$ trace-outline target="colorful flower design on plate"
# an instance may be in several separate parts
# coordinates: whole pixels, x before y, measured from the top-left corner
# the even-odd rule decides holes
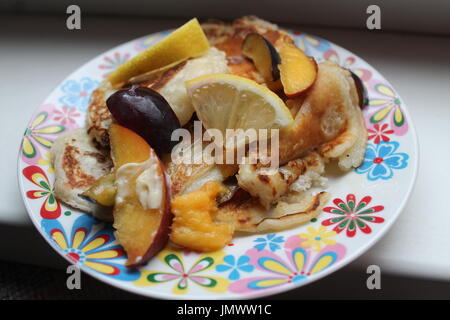
[[[57,219],[61,214],[61,207],[55,197],[53,187],[52,187],[48,178],[44,171],[40,167],[32,165],[34,166],[29,166],[23,169],[23,173],[24,177],[39,188],[38,190],[30,190],[26,192],[26,196],[31,199],[38,199],[43,198],[45,199],[41,207],[40,212],[41,217],[45,219]]]
[[[94,271],[113,278],[126,281],[133,281],[139,278],[139,271],[126,268],[120,260],[124,260],[126,257],[122,247],[117,244],[114,237],[112,228],[102,223],[88,215],[82,214],[73,222],[70,233],[66,232],[62,224],[57,220],[49,220],[45,219],[41,221],[41,226],[44,231],[62,252],[67,257],[74,263],[84,266]]]
[[[65,130],[65,126],[59,124],[49,123],[49,111],[45,110],[52,109],[54,105],[44,105],[42,108],[43,111],[39,112],[26,129],[23,137],[21,149],[21,157],[25,163],[32,164],[36,164],[37,160],[40,159],[41,155],[40,149],[42,148],[48,151],[51,147],[56,136]]]
[[[226,272],[230,271],[228,278],[230,280],[238,280],[240,277],[240,272],[251,272],[254,270],[254,266],[248,264],[250,258],[245,255],[240,256],[236,259],[234,255],[228,255],[223,258],[223,264],[216,265],[216,271],[221,272]]]
[[[379,180],[377,179],[387,180],[392,178],[394,174],[394,170],[402,169],[407,167],[409,157],[406,153],[400,152],[396,152],[399,147],[399,143],[395,141],[391,141],[389,142],[381,142],[378,144],[373,144],[369,143],[367,147],[364,160],[360,167],[356,168],[355,172],[359,174],[367,174],[368,179],[372,181]]]
[[[130,56],[129,52],[122,55],[120,52],[116,52],[111,56],[104,56],[103,59],[104,63],[100,64],[98,67],[103,70],[107,70],[106,71],[102,76],[105,78],[113,71],[119,66],[129,60]]]
[[[340,65],[344,68],[351,69],[351,71],[355,73],[363,82],[366,82],[371,79],[372,75],[372,74],[369,70],[361,68],[355,68],[356,57],[349,55],[345,58],[341,58],[338,53],[338,52],[333,49],[330,49],[325,52],[324,52],[323,56],[324,60],[334,62]]]
[[[71,79],[64,82],[61,86],[61,90],[64,94],[59,100],[60,103],[69,107],[70,108],[76,108],[80,111],[84,112],[87,108],[91,94],[98,86],[99,82],[92,79],[88,77],[84,77],[79,80],[75,80]]]
[[[363,233],[368,234],[372,232],[371,227],[367,224],[372,223],[380,223],[384,222],[384,218],[373,215],[385,209],[384,206],[379,205],[368,208],[368,206],[372,200],[372,197],[368,196],[363,197],[357,204],[356,198],[354,194],[347,194],[345,201],[339,198],[332,200],[336,207],[325,207],[323,211],[337,216],[322,221],[322,226],[329,226],[336,225],[333,229],[335,232],[340,233],[345,230],[348,237],[354,237],[358,229]]]
[[[327,245],[321,251],[317,252],[302,244],[309,239],[302,239],[297,235],[293,235],[286,240],[284,247],[283,254],[278,255],[266,249],[259,252],[256,248],[248,250],[245,254],[250,257],[249,264],[254,266],[256,270],[261,271],[264,275],[245,278],[236,281],[231,284],[229,289],[231,292],[243,294],[254,293],[265,290],[270,290],[287,284],[300,282],[305,280],[312,275],[322,272],[342,259],[346,255],[346,250],[345,246],[341,244]]]
[[[369,101],[369,106],[375,108],[375,112],[371,113],[369,120],[371,124],[377,124],[390,117],[391,128],[393,129],[395,134],[400,136],[405,134],[408,130],[408,125],[405,116],[404,112],[401,107],[401,101],[394,91],[391,87],[385,84],[381,83],[374,83],[372,91],[381,96],[382,97],[371,97]]]
[[[294,38],[295,42],[295,45],[302,49],[307,55],[312,56],[313,56],[313,52],[312,51],[313,49],[318,51],[321,52],[327,51],[330,47],[330,43],[327,41],[318,37],[316,37],[300,32],[296,31],[292,31],[292,34],[296,37]]]
[[[306,240],[301,244],[307,247],[311,247],[312,250],[316,251],[320,251],[324,245],[332,245],[336,244],[336,240],[330,239],[338,234],[334,231],[327,230],[327,228],[323,226],[319,226],[318,228],[310,227],[307,228],[307,233],[300,233],[300,237]]]
[[[373,139],[374,144],[378,144],[382,141],[386,142],[390,141],[390,139],[388,135],[392,134],[395,132],[391,129],[389,129],[389,124],[385,123],[381,125],[379,124],[375,124],[370,128],[367,129],[368,133],[368,140],[372,140]]]
[[[228,287],[229,281],[225,278],[210,275],[214,269],[213,265],[224,256],[224,252],[220,251],[200,255],[196,259],[188,268],[188,262],[182,260],[186,257],[180,252],[167,249],[158,254],[158,258],[173,271],[172,272],[148,270],[141,271],[142,275],[138,280],[133,283],[139,286],[147,286],[156,285],[164,283],[173,282],[172,292],[175,294],[184,294],[188,293],[190,285],[193,284],[200,288],[216,293],[225,292]]]
[[[267,246],[270,251],[276,252],[275,251],[281,248],[281,245],[284,241],[284,236],[276,236],[276,234],[268,234],[267,236],[263,237],[259,237],[253,241],[258,244],[254,246],[258,251],[262,251]]]
[[[70,130],[74,129],[78,127],[76,118],[80,117],[82,115],[74,108],[70,108],[64,105],[59,109],[55,108],[53,111],[53,119],[59,123],[63,125],[69,130]]]

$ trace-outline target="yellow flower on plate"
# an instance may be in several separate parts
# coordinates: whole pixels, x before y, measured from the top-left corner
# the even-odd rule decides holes
[[[334,231],[328,231],[325,226],[319,226],[318,228],[310,227],[307,229],[308,233],[302,233],[299,235],[302,239],[308,239],[300,244],[306,247],[311,247],[315,251],[320,251],[324,245],[333,245],[337,243],[334,239],[330,239],[338,234]]]
[[[198,255],[192,252],[187,254],[167,248],[158,254],[158,258],[169,267],[168,271],[148,270],[141,271],[141,277],[133,283],[138,286],[150,286],[168,282],[173,282],[172,293],[179,295],[188,293],[190,287],[196,287],[218,293],[224,292],[228,289],[229,283],[228,279],[211,275],[214,266],[217,262],[222,260],[225,254],[222,250]],[[194,259],[189,259],[189,256]]]

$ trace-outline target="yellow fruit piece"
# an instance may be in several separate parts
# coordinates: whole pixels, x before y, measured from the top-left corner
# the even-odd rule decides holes
[[[146,161],[149,157],[151,151],[150,147],[144,139],[134,132],[120,125],[112,123],[109,129],[110,142],[112,158],[116,169],[117,169],[126,164],[131,163],[138,163]]]
[[[209,49],[209,43],[197,19],[195,17],[173,32],[168,36],[156,44],[122,65],[109,75],[108,79],[114,85],[125,82],[132,77],[160,68],[178,61],[182,61],[191,57],[197,56]]]
[[[280,129],[289,126],[293,121],[292,115],[286,105],[276,94],[266,87],[248,79],[234,75],[224,74],[216,74],[210,75],[202,76],[186,82],[187,90],[196,111],[198,117],[207,129],[220,129],[224,134],[226,129]]]
[[[81,194],[81,196],[86,197],[92,200],[101,205],[110,207],[115,205],[115,198],[117,190],[115,184],[115,172],[112,172],[98,179],[88,190]]]
[[[219,250],[231,242],[234,229],[232,224],[214,222],[214,217],[218,209],[216,202],[216,198],[218,194],[224,191],[223,186],[217,182],[212,181],[206,183],[198,190],[174,198],[171,203],[171,209],[174,215],[174,219],[171,228],[170,238],[174,243],[193,250],[205,252]]]
[[[292,44],[286,44],[280,49],[281,63],[279,66],[281,82],[283,86],[285,94],[290,98],[293,98],[301,94],[313,85],[317,77],[318,69],[316,61],[312,58],[306,55],[303,51]]]

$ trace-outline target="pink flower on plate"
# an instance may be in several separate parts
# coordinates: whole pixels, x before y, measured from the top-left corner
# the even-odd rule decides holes
[[[391,139],[387,136],[394,133],[394,130],[387,128],[390,126],[389,125],[385,123],[380,126],[379,124],[374,124],[372,128],[367,130],[369,134],[368,136],[368,140],[370,140],[374,139],[374,144],[378,144],[382,141],[387,142]]]
[[[330,49],[325,52],[324,52],[323,56],[324,60],[334,62],[340,65],[345,68],[349,69],[359,77],[362,81],[366,82],[372,78],[372,72],[366,69],[360,68],[355,68],[354,63],[355,65],[356,59],[354,56],[340,57],[338,53],[334,50]]]
[[[119,52],[115,52],[113,55],[109,56],[104,56],[103,59],[104,63],[100,64],[98,67],[103,70],[107,70],[106,71],[103,75],[104,79],[105,78],[113,71],[118,67],[130,59],[130,55],[129,53],[125,53],[123,54]]]
[[[77,126],[77,122],[75,118],[79,117],[81,114],[77,112],[76,108],[70,108],[64,105],[60,110],[58,109],[54,109],[53,114],[53,119],[58,122],[70,129],[78,127]]]
[[[310,277],[323,271],[339,262],[346,254],[347,249],[344,245],[337,243],[324,246],[321,250],[317,251],[313,250],[307,243],[308,239],[304,239],[299,235],[294,235],[286,239],[282,251],[278,254],[267,249],[259,251],[256,247],[246,251],[245,255],[250,258],[246,265],[253,266],[256,272],[249,276],[233,282],[229,287],[229,291],[240,294],[251,293],[255,293],[267,290],[271,290],[281,286],[304,281]]]

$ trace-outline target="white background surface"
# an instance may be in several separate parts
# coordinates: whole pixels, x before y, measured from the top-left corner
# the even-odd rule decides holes
[[[290,25],[290,27],[317,35],[334,42],[355,53],[370,63],[388,79],[403,98],[418,132],[420,160],[418,178],[409,202],[401,216],[384,238],[369,251],[351,265],[352,269],[365,270],[369,264],[376,264],[389,273],[450,280],[450,172],[450,37],[323,28],[305,28]],[[66,31],[64,17],[0,16],[0,146],[0,166],[2,175],[0,181],[0,260],[14,260],[38,264],[61,265],[61,260],[55,256],[32,227],[18,192],[16,173],[17,156],[22,134],[33,112],[53,89],[69,74],[82,64],[101,53],[117,45],[140,36],[179,25],[180,21],[142,19],[84,18],[81,31]]]

